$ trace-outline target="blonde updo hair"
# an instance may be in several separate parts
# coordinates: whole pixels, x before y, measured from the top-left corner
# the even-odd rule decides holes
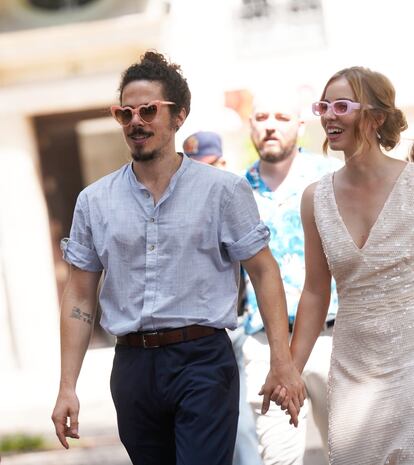
[[[322,94],[321,100],[324,100],[327,88],[333,81],[343,77],[347,80],[355,96],[355,101],[361,103],[361,108],[355,129],[355,135],[357,142],[357,149],[356,153],[361,153],[366,145],[371,146],[370,142],[367,135],[369,126],[371,124],[377,125],[377,134],[379,144],[387,151],[392,149],[400,142],[400,133],[408,128],[405,116],[402,111],[395,106],[395,90],[389,79],[381,73],[373,71],[367,68],[355,66],[355,67],[346,68],[334,74],[326,84]],[[324,152],[327,153],[328,141],[326,138],[323,147]],[[368,104],[372,107],[368,109]]]

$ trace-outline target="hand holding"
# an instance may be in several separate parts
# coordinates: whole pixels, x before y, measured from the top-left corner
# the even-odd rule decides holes
[[[298,415],[306,397],[306,392],[304,384],[297,369],[291,361],[277,366],[272,366],[267,377],[264,385],[258,395],[263,395],[262,414],[265,414],[268,410],[270,405],[270,401],[274,401],[282,410],[286,410],[291,417],[290,421],[294,426],[298,427]]]

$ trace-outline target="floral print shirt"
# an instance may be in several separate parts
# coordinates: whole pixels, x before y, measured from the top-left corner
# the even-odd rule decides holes
[[[270,230],[271,236],[269,246],[272,253],[279,265],[286,294],[289,322],[293,323],[304,282],[305,274],[304,243],[304,235],[301,221],[300,210],[301,197],[304,190],[308,185],[318,180],[325,174],[339,169],[343,164],[337,159],[300,151],[295,157],[287,177],[275,191],[271,191],[260,176],[260,160],[256,161],[247,171],[246,176],[254,192],[262,221],[267,225]],[[246,299],[247,315],[244,322],[245,329],[247,334],[253,334],[263,329],[263,325],[253,287],[247,273],[243,273],[246,284]],[[334,282],[333,289],[327,320],[334,318],[337,310],[337,298]]]

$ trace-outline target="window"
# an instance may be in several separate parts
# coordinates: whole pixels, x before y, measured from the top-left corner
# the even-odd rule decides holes
[[[56,11],[69,10],[77,8],[94,2],[97,0],[28,0],[28,3],[32,6],[41,9],[49,11]]]

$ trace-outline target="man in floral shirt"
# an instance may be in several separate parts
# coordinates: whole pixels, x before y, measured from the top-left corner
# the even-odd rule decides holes
[[[270,249],[279,264],[287,298],[290,329],[292,329],[297,308],[305,277],[304,240],[300,214],[300,204],[303,191],[310,183],[316,181],[326,173],[338,169],[341,165],[340,160],[304,152],[297,146],[303,127],[303,122],[300,117],[300,109],[295,97],[285,95],[274,104],[267,95],[265,100],[256,99],[253,113],[250,120],[251,138],[260,158],[248,169],[246,176],[253,189],[261,217],[271,231]],[[265,415],[260,415],[260,380],[269,363],[268,346],[253,287],[246,276],[246,309],[245,330],[248,335],[244,348],[247,382],[247,398],[255,413],[257,431],[264,465],[302,465],[305,448],[307,407],[302,409],[298,429],[292,427],[283,411],[275,406]],[[325,445],[327,440],[327,415],[325,395],[331,347],[330,334],[335,316],[337,303],[335,291],[333,292],[326,325],[328,329],[320,337],[309,362],[303,373],[315,419]]]

